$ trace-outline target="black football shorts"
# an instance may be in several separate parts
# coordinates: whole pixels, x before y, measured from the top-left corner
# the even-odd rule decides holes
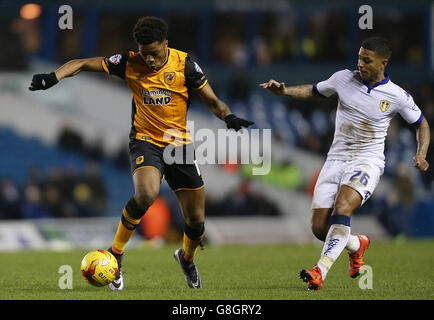
[[[141,168],[150,166],[158,169],[165,178],[168,184],[173,191],[202,189],[204,185],[200,171],[195,159],[193,144],[176,147],[160,147],[149,142],[133,139],[129,142],[129,154],[132,174]]]

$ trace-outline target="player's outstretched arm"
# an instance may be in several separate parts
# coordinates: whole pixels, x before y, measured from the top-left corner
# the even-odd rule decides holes
[[[417,149],[417,153],[413,158],[415,167],[419,169],[419,170],[423,172],[428,170],[430,164],[426,160],[426,155],[429,147],[430,141],[430,128],[428,123],[425,117],[416,129]]]
[[[47,74],[35,74],[32,79],[31,86],[30,84],[29,90],[33,91],[40,90],[44,90],[48,89],[56,84],[64,78],[74,76],[83,71],[100,72],[104,72],[102,64],[103,57],[93,57],[95,58],[78,59],[72,60],[66,63],[59,68],[55,71]]]
[[[313,85],[310,84],[286,87],[284,82],[278,82],[272,79],[267,82],[259,84],[259,87],[266,89],[276,95],[283,96],[288,96],[294,99],[305,99],[314,98],[315,96]]]
[[[216,96],[208,82],[205,86],[198,91],[199,96],[213,113],[218,118],[225,121],[228,129],[233,129],[237,131],[244,127],[246,128],[255,123],[254,122],[246,120],[239,118],[232,113],[227,105]]]

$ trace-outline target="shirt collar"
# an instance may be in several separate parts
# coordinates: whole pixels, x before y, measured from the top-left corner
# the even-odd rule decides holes
[[[389,82],[390,78],[388,74],[384,73],[385,77],[386,78],[378,82],[371,86],[369,86],[369,85],[366,80],[365,80],[361,77],[360,77],[364,85],[366,85],[368,87],[368,91],[366,92],[370,93],[372,89],[376,88],[377,86],[387,84]]]

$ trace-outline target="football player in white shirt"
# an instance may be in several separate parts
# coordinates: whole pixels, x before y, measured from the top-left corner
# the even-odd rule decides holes
[[[314,269],[301,269],[300,278],[308,284],[308,289],[317,290],[321,288],[328,271],[341,252],[346,248],[350,259],[349,274],[353,279],[359,275],[364,263],[363,254],[369,246],[369,238],[365,235],[350,235],[350,218],[354,211],[361,207],[372,194],[375,189],[384,170],[384,143],[389,125],[394,115],[398,113],[409,123],[416,126],[417,153],[413,158],[415,167],[424,173],[429,167],[426,156],[430,141],[430,128],[421,111],[408,93],[391,81],[385,70],[391,55],[390,45],[386,39],[379,37],[372,37],[363,41],[358,54],[358,71],[343,70],[335,73],[327,80],[314,84],[286,87],[285,83],[272,80],[258,85],[277,95],[286,96],[296,99],[304,99],[318,97],[328,97],[336,93],[338,97],[334,139],[316,184],[312,202],[312,233],[324,243],[320,258]]]

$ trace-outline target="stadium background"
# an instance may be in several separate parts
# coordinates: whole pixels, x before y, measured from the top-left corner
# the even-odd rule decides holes
[[[137,49],[130,33],[138,17],[151,14],[163,18],[169,23],[169,45],[190,53],[202,67],[216,93],[239,116],[255,121],[255,128],[272,128],[272,170],[267,176],[251,176],[248,165],[205,165],[201,167],[206,186],[207,241],[211,243],[281,243],[315,241],[310,231],[310,201],[315,180],[333,138],[336,98],[321,102],[301,102],[276,97],[258,88],[258,84],[272,78],[291,84],[316,83],[342,68],[355,69],[360,41],[368,35],[381,35],[390,38],[394,54],[387,70],[392,80],[412,94],[432,127],[434,114],[434,7],[430,1],[382,1],[373,3],[338,1],[223,1],[94,1],[40,2],[38,7],[24,7],[25,2],[9,1],[0,2],[0,171],[0,250],[34,249],[108,246],[111,242],[123,207],[133,193],[127,154],[128,133],[130,128],[130,92],[123,82],[107,75],[83,73],[47,91],[31,92],[27,89],[33,74],[53,71],[68,60],[94,56],[105,56]],[[433,168],[423,175],[411,166],[416,147],[414,129],[397,116],[392,122],[386,142],[386,169],[375,194],[354,217],[353,227],[367,232],[377,239],[434,237],[434,199]],[[173,243],[179,241],[183,221],[175,198],[163,181],[160,197],[144,220],[130,245]],[[188,115],[197,128],[226,128],[194,95]],[[59,7],[65,3],[73,8],[73,30],[58,29]],[[360,30],[358,8],[369,3],[373,10],[373,30]],[[434,149],[431,145],[427,160],[434,166]]]

